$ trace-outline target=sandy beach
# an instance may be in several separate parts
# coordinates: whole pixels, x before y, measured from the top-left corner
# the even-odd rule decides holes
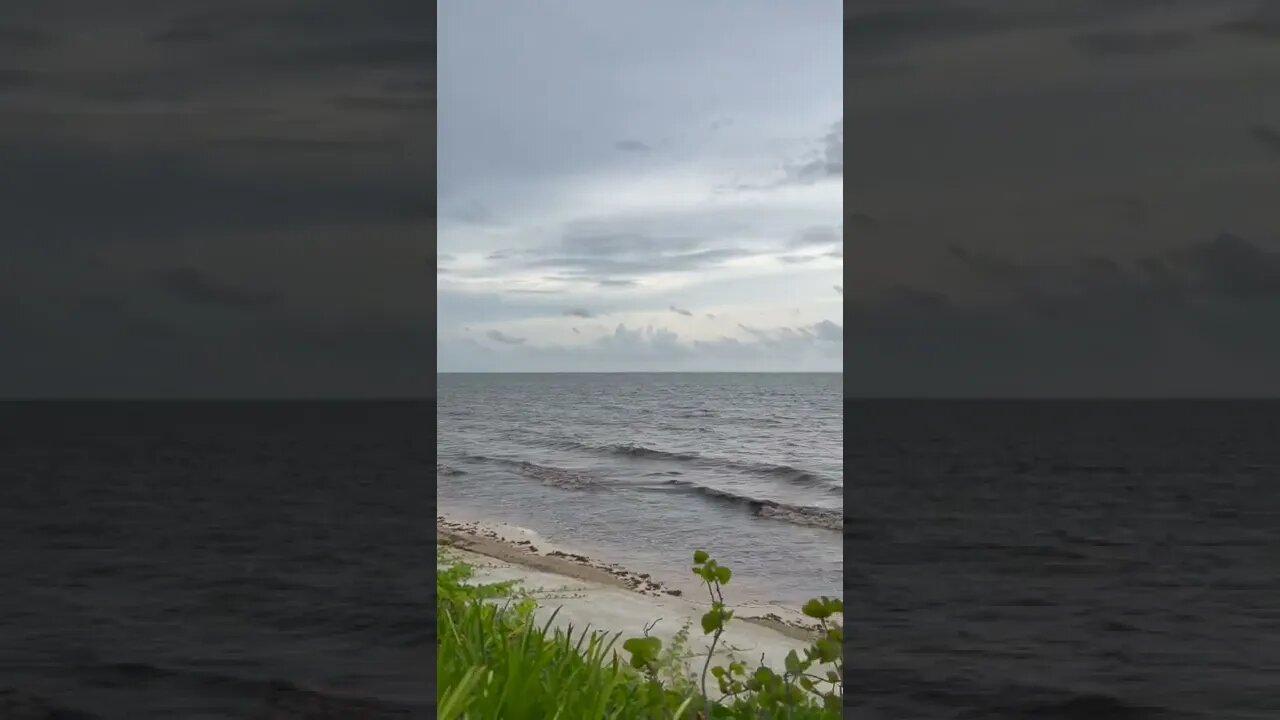
[[[437,519],[437,542],[475,568],[478,582],[517,580],[539,600],[538,616],[544,620],[559,608],[554,625],[580,628],[587,625],[602,631],[640,635],[649,623],[659,620],[649,633],[668,643],[686,623],[690,625],[689,651],[704,658],[710,639],[702,635],[697,623],[709,604],[705,597],[683,589],[668,587],[648,576],[590,558],[585,554],[555,547],[526,529],[500,524],[487,524],[440,515]],[[817,625],[796,610],[770,605],[734,604],[731,584],[726,587],[726,600],[736,609],[735,622],[731,622],[716,653],[752,663],[763,657],[766,663],[779,668],[789,650],[801,651],[815,635]]]

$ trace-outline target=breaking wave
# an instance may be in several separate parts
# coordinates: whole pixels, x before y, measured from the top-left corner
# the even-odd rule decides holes
[[[699,495],[718,502],[742,506],[756,516],[788,522],[795,524],[834,530],[841,530],[843,526],[843,511],[834,509],[806,506],[791,505],[712,488],[686,481],[672,479],[665,483],[665,490]]]
[[[838,530],[843,527],[843,514],[842,510],[820,507],[792,505],[715,488],[678,478],[683,474],[678,470],[645,473],[644,478],[665,478],[660,484],[651,485],[620,483],[614,487],[646,492],[677,492],[700,496],[718,502],[741,506],[757,516],[807,526]],[[473,462],[493,464],[513,469],[522,475],[553,487],[574,490],[605,490],[611,487],[592,475],[578,471],[524,461],[478,455],[468,455],[463,459]],[[834,494],[842,492],[841,487],[822,485]]]
[[[655,449],[636,444],[620,444],[599,446],[567,441],[557,445],[566,449],[584,450],[590,452],[621,457],[658,460],[694,464],[700,467],[722,468],[764,477],[776,478],[792,484],[829,490],[836,494],[843,494],[843,486],[840,481],[787,465],[776,465],[704,456],[696,453],[677,453]]]
[[[599,482],[595,477],[583,472],[529,462],[476,455],[470,455],[465,458],[471,461],[496,464],[512,468],[523,475],[553,487],[577,490],[599,488]]]

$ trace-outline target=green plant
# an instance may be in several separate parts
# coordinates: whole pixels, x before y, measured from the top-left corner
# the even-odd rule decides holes
[[[715,651],[734,613],[725,602],[722,588],[732,580],[731,568],[718,564],[705,550],[696,550],[693,556],[693,573],[702,579],[711,602],[710,608],[700,619],[703,633],[712,637],[699,679],[704,718],[835,718],[840,716],[842,704],[843,674],[842,656],[843,629],[828,619],[844,610],[841,599],[825,597],[812,599],[801,608],[804,614],[819,621],[823,633],[804,652],[803,658],[793,650],[786,656],[781,674],[766,666],[762,658],[759,666],[749,673],[745,664],[732,658],[728,664],[712,666]],[[653,668],[659,645],[647,638],[628,640],[623,649],[632,652],[632,663],[638,667]],[[716,680],[721,696],[714,700],[706,687],[708,673]],[[824,677],[814,674],[813,670],[819,665],[832,665]]]
[[[752,670],[732,656],[726,666],[711,663],[733,612],[725,603],[723,592],[733,573],[700,550],[694,554],[694,571],[705,583],[712,605],[699,621],[704,634],[713,636],[700,674],[692,674],[685,662],[693,657],[688,650],[690,624],[684,624],[667,647],[649,633],[658,621],[646,626],[641,636],[625,639],[621,647],[630,660],[623,663],[614,648],[621,635],[568,626],[565,630],[552,628],[558,609],[543,623],[535,622],[536,599],[513,582],[475,583],[473,568],[443,552],[438,555],[437,590],[438,633],[437,716],[451,720],[511,720],[605,718],[620,720],[709,720],[713,718],[810,720],[839,718],[843,670],[839,655],[844,631],[828,620],[843,609],[839,598],[817,598],[806,603],[801,611],[820,622],[824,632],[803,654],[788,653],[781,674],[762,663]],[[720,697],[712,699],[707,675],[715,679]],[[815,673],[822,665],[831,665],[824,678]]]
[[[453,720],[533,720],[537,718],[687,718],[692,696],[675,693],[656,680],[620,662],[613,648],[620,634],[609,635],[586,628],[551,629],[558,609],[542,624],[533,621],[534,600],[510,583],[472,584],[473,569],[444,556],[437,579],[438,641],[437,651],[438,715]]]

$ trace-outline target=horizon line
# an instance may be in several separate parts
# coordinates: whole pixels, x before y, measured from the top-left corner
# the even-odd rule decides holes
[[[600,375],[629,374],[843,374],[843,370],[760,370],[748,371],[726,370],[634,370],[612,371],[560,370],[525,370],[523,371],[437,371],[435,375],[462,375],[499,374],[511,375],[516,374],[575,375],[589,374]]]

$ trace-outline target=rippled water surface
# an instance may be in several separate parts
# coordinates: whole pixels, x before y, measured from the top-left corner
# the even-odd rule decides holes
[[[856,475],[847,523],[846,598],[851,716],[871,720],[907,718],[1077,720],[1264,720],[1280,718],[1280,402],[1010,402],[854,402],[847,407],[847,454]]]
[[[734,590],[742,600],[794,603],[816,594],[839,594],[841,579],[840,531],[843,496],[841,376],[837,374],[710,374],[440,375],[439,383],[437,475],[441,508],[475,518],[508,522],[534,530],[551,540],[654,575],[679,586],[690,584],[689,559],[693,549],[706,546],[735,569]]]
[[[159,718],[430,717],[433,553],[430,403],[19,403],[0,406],[0,717]]]

